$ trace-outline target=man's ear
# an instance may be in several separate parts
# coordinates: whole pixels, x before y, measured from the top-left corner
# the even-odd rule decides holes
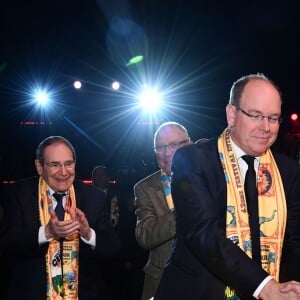
[[[227,104],[226,109],[226,115],[228,126],[231,127],[235,125],[236,112],[236,108],[235,106],[231,104]]]
[[[41,175],[42,173],[42,166],[39,160],[37,159],[35,159],[35,165],[38,175]]]

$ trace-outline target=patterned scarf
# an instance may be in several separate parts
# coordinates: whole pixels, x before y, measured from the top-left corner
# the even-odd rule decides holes
[[[162,170],[161,171],[161,175],[160,180],[163,186],[163,189],[167,204],[170,210],[174,210],[174,206],[171,193],[171,181],[169,176]]]
[[[260,230],[261,262],[262,268],[278,281],[279,277],[279,270],[286,223],[286,202],[281,177],[271,151],[267,150],[261,157],[257,175],[258,203]],[[227,185],[227,203],[226,234],[227,238],[237,245],[250,257],[252,257],[251,248],[251,239],[246,200],[244,192],[244,187],[238,164],[237,159],[232,147],[230,135],[227,128],[218,139],[218,149],[220,158],[223,168]],[[226,287],[225,294],[225,299],[240,299],[230,287]]]
[[[78,265],[79,243],[79,239],[78,235],[73,235],[61,241],[54,239],[49,242],[48,251],[46,255],[47,283],[47,300],[60,300],[64,299],[69,300],[78,300]],[[50,216],[49,212],[53,210],[52,202],[47,184],[41,176],[39,179],[39,194],[38,198],[39,204],[39,213],[41,224],[45,225],[49,222]],[[66,208],[76,207],[76,201],[74,188],[72,185],[67,196]],[[70,215],[65,211],[65,220],[70,220]],[[64,260],[60,260],[62,256]]]

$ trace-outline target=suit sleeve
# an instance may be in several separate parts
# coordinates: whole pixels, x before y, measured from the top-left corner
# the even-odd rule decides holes
[[[287,216],[286,229],[282,259],[280,270],[280,281],[285,282],[285,281],[294,280],[300,281],[300,274],[298,261],[300,261],[300,165],[293,160],[284,156],[280,156],[277,160],[278,167],[283,181],[287,204]]]
[[[40,223],[38,211],[38,202],[36,193],[37,191],[37,180],[23,180],[10,186],[6,193],[2,195],[4,197],[4,213],[2,222],[0,228],[0,248],[4,255],[15,257],[19,256],[24,257],[43,257],[47,251],[48,243],[40,245],[38,243],[38,232],[40,227]]]
[[[134,186],[135,201],[137,221],[136,228],[136,238],[139,245],[144,249],[149,250],[159,246],[164,243],[174,238],[175,234],[175,221],[174,212],[169,210],[166,205],[164,196],[162,191],[157,191],[152,187],[144,182],[140,182]]]

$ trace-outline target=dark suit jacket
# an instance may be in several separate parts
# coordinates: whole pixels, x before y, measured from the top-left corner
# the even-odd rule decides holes
[[[5,199],[4,218],[0,233],[0,250],[9,262],[9,269],[5,275],[10,276],[9,280],[8,293],[7,299],[17,300],[15,299],[46,300],[46,273],[45,254],[48,247],[48,243],[40,246],[38,243],[38,233],[40,225],[38,203],[38,177],[26,180],[23,180],[12,185],[9,198]],[[74,186],[75,190],[77,207],[81,209],[85,214],[89,222],[90,227],[94,229],[96,234],[96,246],[94,250],[80,239],[79,260],[79,299],[89,300],[96,299],[105,299],[105,289],[103,281],[102,266],[103,260],[117,254],[120,248],[119,240],[108,223],[107,213],[104,208],[104,194],[100,191],[79,181],[75,181]]]
[[[189,145],[178,150],[173,159],[172,193],[176,211],[176,228],[177,236],[171,257],[167,265],[155,300],[200,299],[218,300],[224,299],[225,284],[235,289],[242,299],[253,299],[252,294],[259,284],[268,274],[253,261],[237,246],[225,237],[227,192],[224,175],[218,155],[216,139],[196,145]],[[287,219],[283,255],[281,266],[281,280],[286,281],[291,279],[300,280],[299,262],[300,254],[300,167],[297,162],[284,156],[274,155],[282,178],[286,197],[287,207]]]

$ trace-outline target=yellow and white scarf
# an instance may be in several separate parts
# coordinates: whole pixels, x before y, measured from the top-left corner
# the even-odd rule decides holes
[[[279,270],[286,223],[286,217],[287,213],[285,197],[281,177],[275,161],[270,150],[267,150],[261,157],[257,175],[258,203],[260,230],[261,262],[262,268],[278,281],[279,279]],[[228,129],[225,130],[218,139],[218,151],[223,168],[227,185],[227,205],[226,228],[226,237],[236,244],[250,257],[252,257],[251,248],[251,240],[247,206],[246,201],[243,182],[240,171],[236,155],[233,149],[230,136]],[[225,293],[225,299],[239,299],[233,290],[227,287]]]
[[[47,282],[47,300],[60,300],[64,299],[69,300],[78,300],[78,271],[79,243],[79,238],[77,234],[64,239],[62,243],[62,256],[60,252],[61,251],[60,242],[57,238],[50,241],[46,256]],[[50,216],[49,212],[53,210],[52,202],[48,186],[41,176],[39,179],[39,193],[38,197],[39,205],[39,213],[41,225],[45,225],[49,222]],[[74,187],[71,186],[66,202],[66,208],[76,207],[76,201]],[[66,209],[64,220],[70,220],[70,214],[68,214]],[[63,261],[61,261],[61,257],[63,257]]]

